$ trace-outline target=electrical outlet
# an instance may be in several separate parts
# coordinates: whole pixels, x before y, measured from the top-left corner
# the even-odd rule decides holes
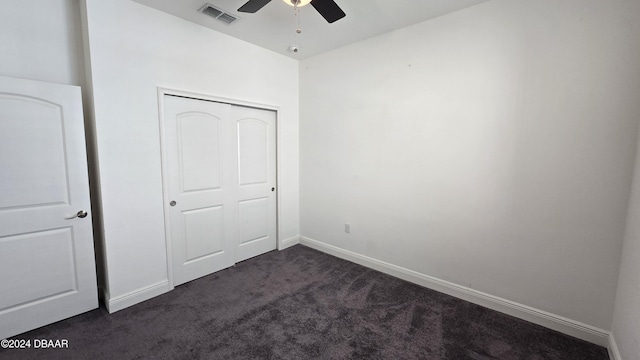
[[[345,233],[350,234],[350,224],[346,223],[345,222],[345,226],[344,229]]]

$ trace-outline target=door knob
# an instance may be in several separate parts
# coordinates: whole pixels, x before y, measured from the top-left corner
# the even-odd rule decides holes
[[[170,204],[171,207],[172,205],[172,207],[176,205],[177,204],[176,201],[172,201],[168,204]]]
[[[73,219],[77,217],[80,218],[84,218],[89,214],[85,211],[83,210],[79,210],[74,216],[66,218],[64,218],[68,220]]]

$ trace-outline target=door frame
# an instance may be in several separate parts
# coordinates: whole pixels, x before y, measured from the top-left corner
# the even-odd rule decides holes
[[[271,111],[274,111],[276,115],[276,162],[275,166],[276,170],[276,214],[276,249],[281,250],[285,248],[280,235],[282,235],[280,217],[281,219],[281,192],[279,186],[282,182],[279,167],[281,153],[279,140],[281,132],[280,120],[280,107],[278,106],[242,100],[228,98],[219,96],[163,87],[157,87],[158,105],[158,112],[161,158],[164,220],[167,270],[167,276],[169,284],[169,290],[174,290],[173,267],[173,261],[171,231],[170,212],[168,208],[169,201],[168,180],[169,179],[166,149],[165,145],[166,141],[166,135],[164,129],[165,124],[164,103],[164,97],[168,95],[188,98],[196,100],[209,101],[228,104],[238,106],[248,107]]]

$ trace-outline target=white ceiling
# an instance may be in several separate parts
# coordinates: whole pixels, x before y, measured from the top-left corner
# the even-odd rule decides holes
[[[273,0],[254,14],[236,12],[247,0],[133,0],[137,2],[251,43],[297,59],[308,57],[353,43],[377,35],[424,21],[455,11],[482,3],[489,0],[335,0],[347,16],[329,25],[310,4],[300,9],[300,26],[302,33],[296,37],[297,18],[292,7],[279,0]],[[235,23],[228,25],[198,11],[205,3],[209,3],[239,18]],[[299,53],[293,53],[286,50],[296,42],[300,48]]]

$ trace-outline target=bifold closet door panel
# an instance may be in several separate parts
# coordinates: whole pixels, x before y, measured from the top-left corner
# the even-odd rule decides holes
[[[217,102],[166,95],[164,99],[163,134],[165,186],[169,224],[167,228],[170,237],[173,278],[174,285],[178,285],[228,267],[239,261],[276,249],[276,195],[275,112],[243,107]]]

